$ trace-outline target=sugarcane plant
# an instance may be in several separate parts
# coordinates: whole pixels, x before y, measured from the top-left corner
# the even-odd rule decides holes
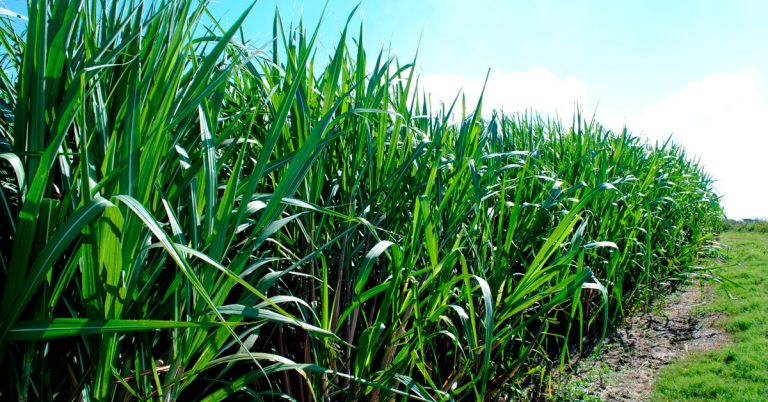
[[[354,32],[348,20],[333,51],[325,58],[317,53],[318,27],[286,26],[276,11],[270,47],[255,47],[240,28],[253,6],[246,8],[231,27],[220,26],[203,1],[29,0],[24,24],[0,16],[0,289],[0,397],[4,399],[162,400],[280,399],[309,400],[484,400],[502,396],[522,398],[523,386],[543,385],[552,371],[567,368],[587,340],[599,339],[628,315],[692,275],[708,274],[696,262],[713,249],[722,211],[711,177],[673,141],[651,144],[625,130],[617,133],[577,114],[569,124],[532,113],[510,114],[483,110],[482,99],[470,100],[461,95],[437,107],[419,85],[415,58],[404,64],[384,51],[369,53],[363,44],[363,26]]]

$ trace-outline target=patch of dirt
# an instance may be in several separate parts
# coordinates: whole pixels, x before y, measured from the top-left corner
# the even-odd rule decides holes
[[[626,325],[608,338],[597,355],[581,361],[576,367],[574,372],[567,376],[566,382],[586,384],[582,389],[585,393],[606,401],[641,401],[649,398],[659,368],[674,359],[680,358],[693,351],[703,351],[716,348],[731,341],[727,334],[712,325],[722,314],[702,314],[702,306],[712,300],[713,290],[712,285],[692,285],[669,297],[665,305],[650,314],[638,314],[627,321]],[[595,375],[595,364],[601,365],[601,375]]]

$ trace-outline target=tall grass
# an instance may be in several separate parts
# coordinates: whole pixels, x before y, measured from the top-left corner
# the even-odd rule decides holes
[[[723,230],[726,231],[745,232],[749,232],[768,233],[768,221],[761,219],[751,219],[740,221],[728,219],[723,221]]]
[[[709,176],[674,143],[649,146],[627,132],[613,133],[577,114],[570,128],[535,115],[482,114],[482,100],[467,108],[464,99],[434,111],[420,91],[413,63],[364,51],[362,26],[354,35],[346,26],[329,60],[318,60],[315,44],[317,28],[285,28],[276,14],[272,52],[264,55],[243,42],[238,30],[249,9],[229,29],[207,21],[206,4],[185,0],[108,2],[104,1],[29,1],[29,23],[22,35],[3,19],[0,134],[2,150],[2,298],[0,302],[0,354],[3,398],[218,400],[230,396],[243,399],[350,400],[361,399],[476,400],[518,392],[520,384],[567,365],[585,337],[599,337],[634,309],[694,272],[696,258],[707,249],[723,214]]]

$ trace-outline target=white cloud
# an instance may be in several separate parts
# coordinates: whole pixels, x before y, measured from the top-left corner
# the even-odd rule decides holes
[[[577,101],[583,104],[587,99],[587,86],[575,78],[558,78],[546,68],[537,67],[523,72],[491,72],[484,94],[484,110],[500,109],[511,112],[533,109],[541,113],[570,118]],[[454,74],[425,74],[420,79],[421,86],[432,95],[433,107],[443,101],[448,107],[461,89],[466,96],[468,109],[473,110],[483,87],[484,79],[466,79]]]
[[[665,138],[670,134],[683,145],[689,154],[699,156],[706,169],[717,180],[716,188],[724,197],[723,202],[728,217],[737,218],[768,217],[768,188],[765,175],[768,171],[768,131],[765,121],[768,116],[768,99],[760,90],[757,77],[743,73],[715,73],[688,84],[678,92],[641,112],[627,117],[626,122],[628,127],[635,132],[642,130],[651,139]]]
[[[761,90],[756,75],[744,73],[715,73],[691,82],[670,96],[642,110],[626,110],[623,117],[600,112],[606,105],[611,104],[613,110],[621,110],[620,100],[603,99],[596,118],[608,127],[621,128],[625,123],[632,133],[647,135],[651,140],[666,139],[670,134],[685,147],[691,157],[699,157],[707,170],[715,179],[718,192],[724,195],[723,203],[730,218],[768,217],[768,188],[766,177],[768,170],[768,100]],[[545,114],[557,114],[567,122],[572,115],[577,101],[589,116],[595,104],[586,84],[574,77],[560,78],[545,68],[539,67],[521,72],[492,72],[484,96],[484,110],[503,109],[509,113],[532,109]],[[461,88],[467,96],[468,108],[473,109],[483,85],[483,79],[466,79],[454,74],[426,74],[421,77],[420,82],[427,92],[432,94],[433,107],[441,101],[449,105]]]

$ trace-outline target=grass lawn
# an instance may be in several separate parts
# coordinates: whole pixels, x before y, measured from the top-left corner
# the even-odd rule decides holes
[[[721,275],[734,283],[725,282],[718,286],[715,299],[708,309],[728,315],[720,324],[733,336],[733,343],[723,348],[705,353],[693,354],[661,369],[651,401],[768,401],[768,233],[741,233],[729,232],[722,235],[721,241],[728,246],[729,259],[722,268]]]

